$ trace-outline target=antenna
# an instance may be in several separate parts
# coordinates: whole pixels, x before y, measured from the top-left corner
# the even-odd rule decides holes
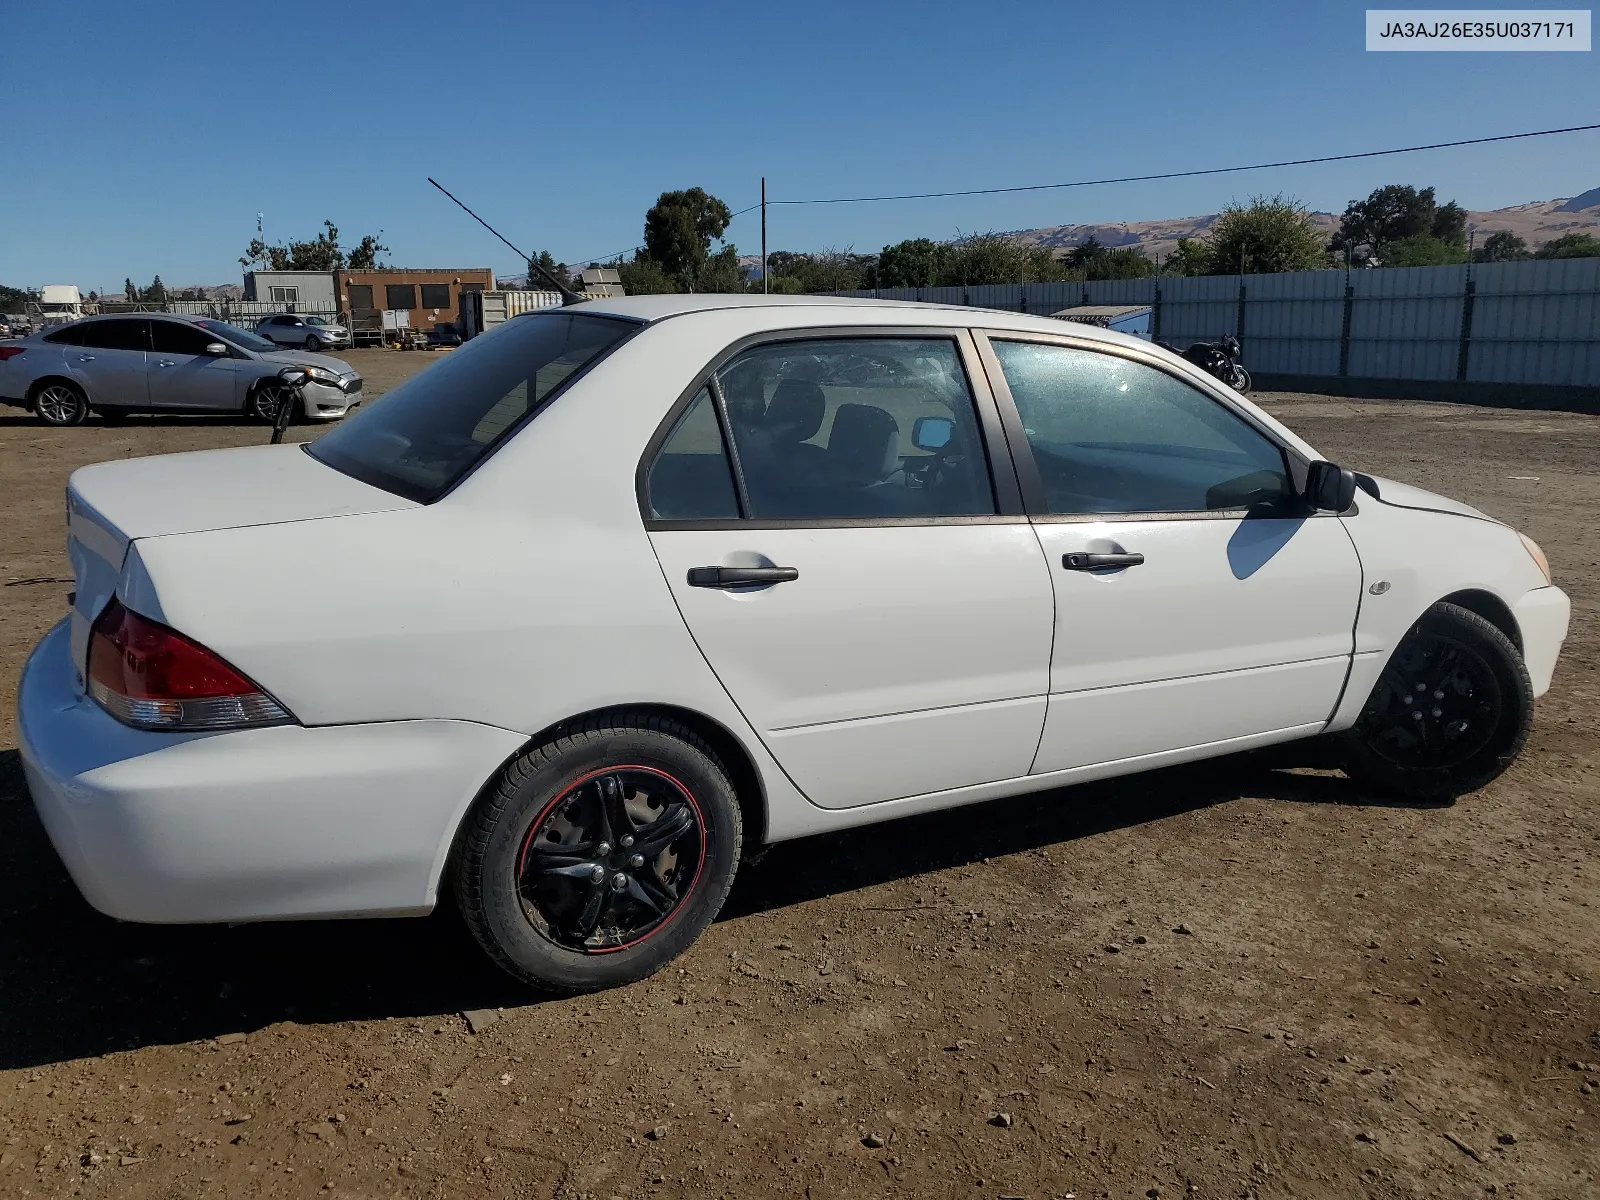
[[[430,176],[427,181],[438,189],[526,262],[531,271],[536,271],[561,295],[564,307],[579,303],[585,298],[575,292],[510,242],[487,222]]]

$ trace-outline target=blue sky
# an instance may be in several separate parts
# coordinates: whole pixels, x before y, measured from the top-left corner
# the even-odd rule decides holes
[[[701,185],[739,209],[755,202],[763,173],[773,199],[1030,184],[1338,153],[1600,121],[1600,65],[1592,53],[1365,53],[1362,4],[1120,4],[923,3],[651,4],[227,4],[11,3],[0,22],[0,75],[7,100],[0,148],[0,282],[21,287],[57,281],[119,291],[122,279],[233,283],[260,210],[270,239],[311,236],[331,217],[349,244],[380,228],[397,264],[517,269],[515,258],[426,184],[433,174],[525,248],[548,248],[566,262],[630,247],[640,240],[643,213],[661,190]],[[1600,132],[1394,158],[1219,177],[1027,194],[885,204],[774,208],[770,248],[875,250],[902,237],[1200,214],[1256,192],[1285,192],[1329,211],[1385,182],[1425,184],[1478,210],[1600,187]],[[754,213],[727,232],[744,252],[760,248]]]

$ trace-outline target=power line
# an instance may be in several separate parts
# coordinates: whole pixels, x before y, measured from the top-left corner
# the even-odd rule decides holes
[[[1390,149],[1234,166],[1059,183],[907,194],[833,198],[768,200],[769,206],[843,204],[959,197],[1063,189],[1134,182],[1155,181],[1352,160],[1563,134],[1600,129],[1600,123],[1570,127],[1476,138]]]
[[[1482,137],[1396,148],[1241,165],[1057,183],[971,189],[951,191],[848,197],[793,199],[767,199],[768,206],[850,204],[1021,193],[1137,182],[1157,181],[1373,158],[1434,150],[1599,130],[1600,123]],[[582,256],[575,262],[596,262],[615,261],[623,255],[644,248],[634,246],[602,256]],[[731,214],[730,221],[761,208],[757,203]]]

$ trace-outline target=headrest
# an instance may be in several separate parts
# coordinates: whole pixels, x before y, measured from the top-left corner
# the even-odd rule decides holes
[[[843,404],[836,409],[827,448],[830,461],[846,480],[862,486],[884,479],[899,466],[899,427],[893,416],[885,410],[874,406],[858,404]]]
[[[768,405],[764,420],[764,426],[783,441],[803,442],[813,437],[820,428],[826,412],[826,398],[821,388],[816,383],[800,380],[786,380],[778,385]]]

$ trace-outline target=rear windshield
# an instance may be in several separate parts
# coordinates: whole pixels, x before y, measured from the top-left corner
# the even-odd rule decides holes
[[[520,316],[455,350],[308,446],[308,452],[327,465],[370,484],[423,503],[433,501],[496,448],[518,423],[576,374],[606,354],[638,327],[634,322],[559,312]]]

